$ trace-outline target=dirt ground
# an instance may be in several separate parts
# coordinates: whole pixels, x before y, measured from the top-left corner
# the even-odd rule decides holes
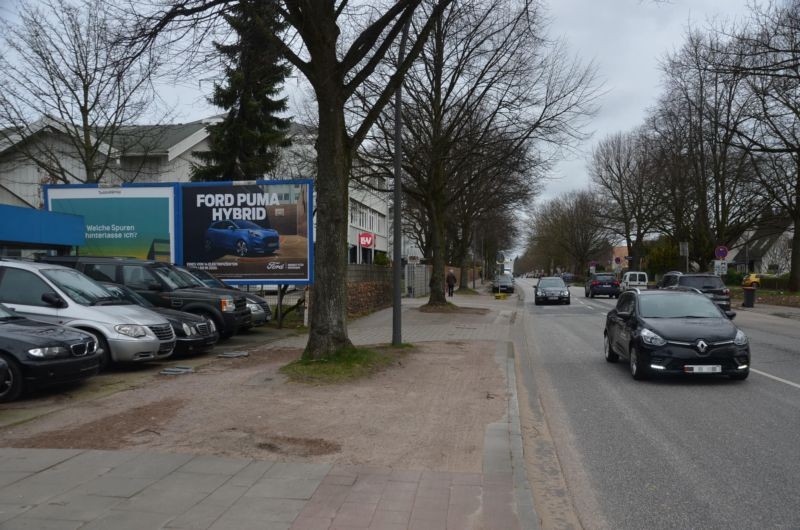
[[[32,421],[0,430],[0,445],[14,447],[30,447],[143,450],[297,461],[325,462],[350,465],[362,464],[412,470],[421,469],[470,472],[481,472],[485,426],[502,418],[507,406],[506,386],[501,370],[494,360],[494,343],[464,342],[422,343],[400,357],[394,365],[366,379],[335,386],[310,386],[286,382],[277,368],[301,355],[299,349],[263,349],[252,351],[249,358],[218,359],[191,374],[176,376],[153,375],[151,380],[135,388],[93,400],[76,400],[75,405]]]

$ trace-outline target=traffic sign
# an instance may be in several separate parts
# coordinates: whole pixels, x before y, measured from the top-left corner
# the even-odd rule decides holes
[[[621,258],[618,256],[614,258],[614,263],[616,264],[620,264],[621,262]]]
[[[632,261],[633,259],[633,257],[631,256],[625,256],[625,259],[628,261]]]
[[[720,245],[715,248],[715,257],[719,259],[724,259],[727,257],[728,253],[728,249],[725,245]]]

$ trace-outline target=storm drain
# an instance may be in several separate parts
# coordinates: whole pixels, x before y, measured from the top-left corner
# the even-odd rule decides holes
[[[159,372],[162,375],[179,375],[186,374],[194,372],[194,368],[186,366],[175,366],[173,367],[166,368]]]
[[[232,352],[226,352],[219,354],[218,353],[218,357],[225,358],[232,358],[247,357],[249,356],[249,352],[243,351],[234,351]]]

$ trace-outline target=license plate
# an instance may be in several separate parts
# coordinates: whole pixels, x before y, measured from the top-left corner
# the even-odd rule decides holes
[[[559,298],[556,296],[550,296],[549,295],[548,300],[556,300]]]
[[[721,373],[721,365],[685,365],[684,368],[684,372],[689,373]]]

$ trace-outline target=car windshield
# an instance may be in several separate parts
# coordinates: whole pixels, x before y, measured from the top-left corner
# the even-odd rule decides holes
[[[95,305],[102,302],[115,301],[115,297],[106,289],[101,285],[78,271],[70,269],[50,269],[48,270],[43,270],[42,274],[51,281],[77,303],[83,305]]]
[[[263,230],[263,227],[251,221],[243,220],[238,220],[233,222],[241,229]]]
[[[703,295],[691,293],[680,293],[678,294],[639,296],[639,310],[641,318],[721,318],[721,314],[716,305]]]
[[[167,265],[153,266],[151,270],[165,283],[172,289],[190,288],[197,286],[192,282],[184,277],[186,276],[179,271]]]
[[[598,281],[603,282],[610,282],[615,281],[615,276],[611,275],[598,275],[594,278]]]
[[[563,280],[559,278],[544,278],[539,281],[538,287],[543,288],[561,288],[565,287]]]
[[[128,302],[128,303],[150,308],[154,306],[139,294],[123,286],[104,284],[104,287],[110,291],[115,297],[122,301]]]
[[[193,286],[198,287],[206,287],[207,285],[199,278],[193,273],[187,270],[181,268],[177,268],[177,270],[181,276],[183,278]]]
[[[715,276],[682,276],[679,280],[680,285],[698,289],[720,289],[725,287],[720,277]]]

